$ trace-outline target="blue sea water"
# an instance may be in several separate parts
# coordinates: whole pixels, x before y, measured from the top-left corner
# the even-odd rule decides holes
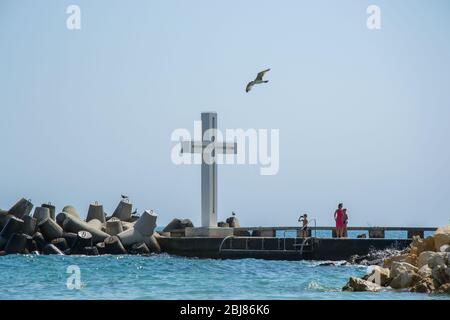
[[[420,294],[405,292],[353,293],[340,291],[350,276],[363,276],[366,272],[368,267],[358,266],[319,266],[319,261],[270,261],[250,259],[234,260],[221,260],[186,258],[162,254],[149,256],[52,256],[12,255],[0,257],[0,272],[2,276],[0,284],[0,299],[401,299],[449,299],[449,296]],[[72,274],[67,272],[70,265],[79,266],[81,283],[81,289],[68,289],[67,280]]]
[[[0,299],[172,299],[361,299],[450,299],[449,295],[433,295],[388,291],[376,293],[353,293],[340,291],[350,276],[363,276],[367,271],[367,266],[319,266],[324,261],[271,261],[251,259],[233,260],[222,260],[187,258],[163,254],[148,256],[59,256],[11,255],[0,257],[0,273],[2,277],[0,284]],[[67,279],[73,274],[67,272],[69,266],[77,266],[80,271],[81,289],[68,289]],[[407,233],[391,232],[385,235],[391,238],[405,238]],[[348,237],[355,237],[362,232],[351,230]],[[331,237],[326,231],[319,231],[317,236]],[[279,236],[295,236],[295,232],[287,233]]]

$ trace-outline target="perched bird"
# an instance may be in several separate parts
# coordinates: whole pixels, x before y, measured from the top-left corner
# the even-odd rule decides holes
[[[263,80],[263,78],[265,74],[266,73],[272,69],[268,69],[263,71],[262,71],[258,73],[255,79],[247,84],[246,90],[247,94],[252,88],[255,84],[258,84],[270,82],[267,80]]]
[[[126,195],[122,195],[124,194],[121,195],[122,199],[128,199],[130,198]]]

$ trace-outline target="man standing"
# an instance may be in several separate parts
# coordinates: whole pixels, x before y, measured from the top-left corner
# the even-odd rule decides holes
[[[301,235],[302,238],[308,237],[308,220],[307,215],[306,213],[299,217],[298,222],[302,222]]]

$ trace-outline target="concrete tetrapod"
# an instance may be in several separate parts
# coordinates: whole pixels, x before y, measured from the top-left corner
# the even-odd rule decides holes
[[[76,218],[81,219],[80,216],[75,208],[76,207],[70,206],[72,205],[68,205],[63,208],[62,212],[65,212],[72,216]]]
[[[92,204],[90,204],[87,215],[86,222],[88,222],[94,219],[96,219],[100,221],[103,225],[106,222],[103,207],[102,205],[96,202]]]
[[[76,241],[78,237],[77,233],[65,232],[64,232],[62,236],[67,242],[69,248],[72,248],[76,242]]]
[[[110,236],[104,240],[105,248],[105,252],[108,254],[118,255],[122,254],[126,254],[127,252],[124,247],[120,240],[117,236]]]
[[[83,252],[81,252],[85,255],[91,256],[98,255],[99,255],[99,252],[97,247],[95,246],[91,247],[85,247],[83,248]]]
[[[67,215],[65,220],[64,221],[63,225],[63,229],[68,232],[72,232],[77,233],[80,231],[87,231],[92,234],[93,238],[93,243],[95,243],[100,242],[106,239],[106,238],[110,236],[106,233],[91,226],[87,223],[70,215]]]
[[[26,235],[22,233],[14,233],[10,238],[5,247],[4,251],[8,254],[18,254],[23,253],[26,247],[27,243],[27,235]]]
[[[15,204],[9,209],[8,213],[18,218],[21,218],[26,215],[29,215],[33,207],[33,205],[30,201],[25,199],[26,198],[22,198]]]
[[[28,235],[32,236],[36,232],[37,224],[37,219],[32,217],[28,215],[26,215],[22,217],[24,224],[22,232]]]
[[[86,223],[91,226],[91,227],[102,231],[103,225],[103,224],[100,220],[96,219],[92,219]]]
[[[43,251],[47,243],[46,242],[42,234],[43,233],[37,232],[33,235],[33,239],[36,243],[37,247],[39,251]]]
[[[74,245],[71,249],[71,253],[74,254],[84,254],[84,248],[87,247],[92,247],[93,243],[93,235],[89,232],[84,230],[77,232],[77,239]]]
[[[50,211],[48,208],[40,207],[36,207],[34,212],[33,217],[36,219],[38,224],[42,221],[48,218],[50,218]]]
[[[119,219],[113,218],[106,222],[106,233],[108,233],[110,235],[117,235],[124,231],[122,226],[122,222]]]
[[[55,220],[56,208],[55,206],[49,203],[47,204],[42,204],[41,207],[48,208],[50,213],[50,218],[53,220]]]
[[[50,243],[45,246],[43,250],[43,253],[47,255],[64,255],[64,253],[54,245]]]
[[[142,255],[146,255],[150,254],[150,250],[149,249],[145,243],[136,243],[132,245],[129,251],[132,254]]]
[[[0,233],[0,251],[4,247],[10,238],[14,233],[18,233],[22,230],[24,225],[24,221],[14,216],[11,216],[11,217]]]
[[[52,244],[54,245],[63,252],[70,248],[69,247],[66,239],[64,238],[56,238],[51,241]]]
[[[8,211],[2,210],[0,210],[0,230],[4,227],[12,215],[9,214]]]
[[[61,238],[63,234],[63,229],[53,220],[49,217],[42,221],[38,224],[40,232],[42,233],[44,237],[47,242],[51,242],[52,240],[57,238]]]
[[[113,211],[112,217],[115,217],[121,220],[122,221],[129,221],[131,217],[132,211],[132,204],[130,203],[126,200],[121,200],[118,205],[114,212]]]
[[[118,235],[121,241],[124,246],[130,246],[136,243],[143,242],[153,247],[156,240],[153,235],[156,224],[157,215],[151,210],[146,210],[135,224],[134,227],[123,232]]]

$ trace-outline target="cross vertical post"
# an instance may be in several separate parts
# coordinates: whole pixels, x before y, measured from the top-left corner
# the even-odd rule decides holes
[[[217,221],[218,195],[217,162],[216,156],[219,154],[237,154],[237,143],[226,143],[221,141],[217,141],[217,112],[204,112],[201,114],[202,128],[202,141],[181,141],[181,153],[201,153],[202,157],[201,168],[201,228],[192,228],[186,229],[190,234],[201,235],[223,235],[228,232],[233,229],[227,228],[218,228]]]
[[[202,154],[201,177],[201,215],[202,227],[217,227],[217,164],[215,160],[215,156],[216,150],[212,150],[213,163],[207,163],[204,158],[204,154]],[[202,140],[203,144],[214,143],[216,139],[217,121],[217,113],[213,112],[205,112],[201,114],[202,128]]]

